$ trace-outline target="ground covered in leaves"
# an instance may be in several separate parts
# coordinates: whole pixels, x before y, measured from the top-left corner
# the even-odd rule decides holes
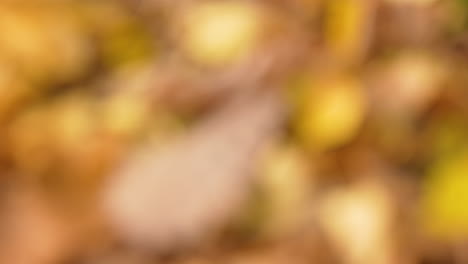
[[[138,264],[161,263],[184,264],[264,264],[339,263],[350,264],[468,263],[468,1],[462,0],[38,0],[3,0],[0,5],[0,264]]]

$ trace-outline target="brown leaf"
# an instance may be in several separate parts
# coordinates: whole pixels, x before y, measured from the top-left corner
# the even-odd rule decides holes
[[[161,149],[154,149],[148,146],[129,158],[128,162],[114,174],[104,194],[105,208],[112,223],[125,240],[148,247],[171,247],[179,243],[188,243],[196,241],[223,224],[241,203],[248,189],[250,180],[249,173],[260,147],[274,135],[274,128],[282,121],[283,106],[271,89],[267,94],[238,98],[213,115],[208,117],[185,136]]]

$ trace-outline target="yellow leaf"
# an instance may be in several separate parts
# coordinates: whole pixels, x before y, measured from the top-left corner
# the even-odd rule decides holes
[[[361,84],[356,80],[343,78],[344,79],[333,79],[320,82],[310,89],[304,100],[306,100],[303,109],[299,110],[296,122],[296,126],[297,132],[301,140],[310,148],[322,150],[333,148],[344,144],[350,141],[357,133],[365,117],[366,109],[366,99],[362,90]]]
[[[252,49],[258,37],[260,29],[260,24],[258,20],[260,19],[259,13],[255,6],[245,3],[230,1],[226,2],[209,2],[197,5],[187,11],[187,15],[184,18],[184,29],[182,41],[182,45],[185,51],[192,59],[203,64],[215,66],[233,62],[248,54]]]
[[[432,234],[439,236],[453,238],[465,236],[468,234],[468,200],[468,151],[463,152],[446,158],[440,161],[429,170],[429,178],[425,184],[425,191],[422,200],[422,220],[427,231]]]

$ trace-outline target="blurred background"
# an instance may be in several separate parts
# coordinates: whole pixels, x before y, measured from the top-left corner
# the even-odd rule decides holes
[[[468,263],[468,0],[22,0],[3,0],[0,4],[0,263],[11,264],[267,264],[335,263],[352,264],[433,264]]]

